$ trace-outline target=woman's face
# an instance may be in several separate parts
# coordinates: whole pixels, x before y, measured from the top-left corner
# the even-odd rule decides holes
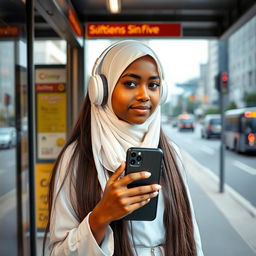
[[[147,55],[140,58],[131,63],[122,74],[119,79],[112,94],[112,107],[114,112],[118,118],[131,124],[141,124],[145,122],[148,118],[154,111],[159,103],[160,97],[160,79],[159,74],[157,69],[157,65],[153,58]]]

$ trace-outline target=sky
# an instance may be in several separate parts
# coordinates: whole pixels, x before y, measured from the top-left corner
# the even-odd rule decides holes
[[[165,79],[171,90],[171,94],[178,94],[182,91],[175,87],[175,84],[185,82],[191,78],[198,77],[200,69],[200,64],[207,63],[208,57],[208,40],[186,39],[155,39],[149,41],[149,46],[155,51],[161,62],[165,73]],[[91,72],[93,64],[95,60],[102,51],[110,44],[108,40],[89,40],[87,47],[87,72]]]
[[[155,51],[159,58],[162,64],[165,74],[165,79],[167,83],[172,89],[178,93],[179,91],[175,86],[175,84],[185,82],[191,78],[198,77],[200,72],[200,64],[207,63],[208,59],[208,40],[198,40],[192,39],[188,40],[182,39],[177,40],[154,40],[150,41],[149,46]]]

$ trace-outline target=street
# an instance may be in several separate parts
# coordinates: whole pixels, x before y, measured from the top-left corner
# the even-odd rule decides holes
[[[8,193],[14,189],[15,189],[16,185],[16,148],[12,148],[8,149],[0,149],[0,198]]]
[[[166,123],[162,125],[167,136],[173,141],[181,148],[190,154],[197,161],[201,164],[206,167],[217,176],[219,176],[220,143],[220,139],[216,138],[206,139],[201,138],[200,124],[197,125],[194,132],[189,131],[185,131],[179,132],[177,128],[173,128],[170,124]],[[225,182],[237,192],[244,198],[250,202],[256,208],[256,186],[255,188],[256,180],[256,154],[238,154],[235,152],[229,150],[225,150]]]

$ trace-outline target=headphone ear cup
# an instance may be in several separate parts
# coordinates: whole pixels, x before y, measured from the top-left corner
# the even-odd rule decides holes
[[[101,79],[99,75],[95,75],[90,77],[89,82],[88,91],[90,100],[92,104],[101,105],[102,101],[102,96],[103,98],[101,87],[102,89],[101,80]]]
[[[100,105],[104,106],[107,102],[108,96],[107,78],[103,75],[94,75],[89,78],[89,82],[88,89],[89,96],[91,103],[96,105]]]
[[[161,88],[162,86],[161,92],[160,103],[161,105],[165,103],[167,101],[168,95],[168,86],[166,82],[164,81],[162,81]]]

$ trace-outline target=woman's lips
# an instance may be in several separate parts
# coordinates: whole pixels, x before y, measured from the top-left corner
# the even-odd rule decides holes
[[[148,106],[132,106],[131,108],[133,112],[137,113],[138,114],[143,115],[148,114],[149,110],[150,112],[150,107]]]

